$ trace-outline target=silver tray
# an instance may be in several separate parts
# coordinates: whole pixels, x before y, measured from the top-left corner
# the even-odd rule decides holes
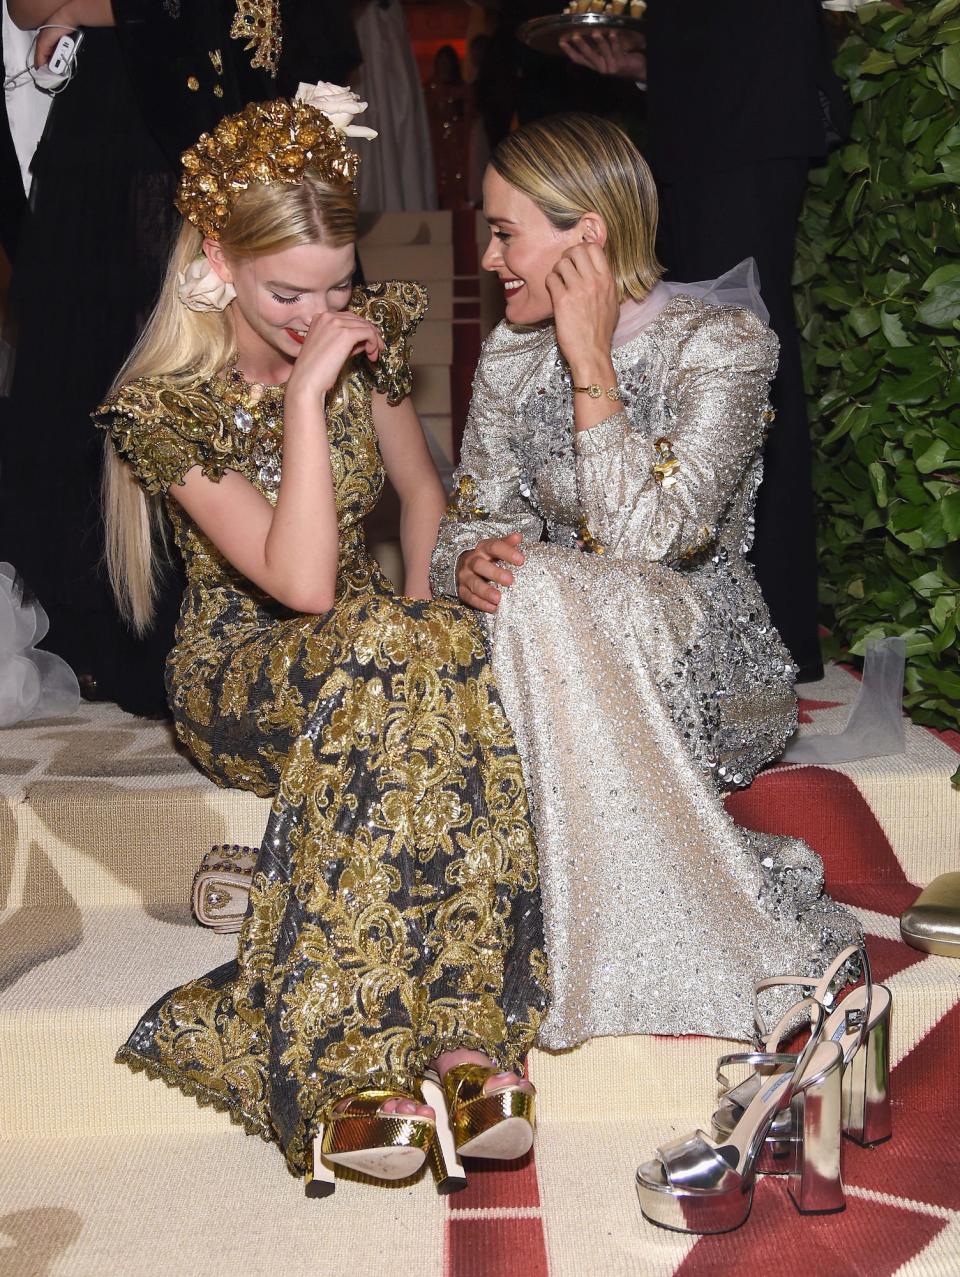
[[[576,33],[585,34],[591,31],[627,30],[638,31],[643,29],[643,21],[623,15],[617,16],[601,13],[565,14],[560,13],[530,20],[523,24],[517,31],[518,38],[535,51],[545,54],[563,54],[558,42]]]

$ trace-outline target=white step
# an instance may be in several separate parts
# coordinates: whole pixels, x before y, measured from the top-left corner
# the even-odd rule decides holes
[[[5,954],[19,953],[19,963],[5,956],[6,987],[0,995],[0,1054],[7,1080],[0,1092],[0,1131],[20,1137],[150,1133],[224,1128],[228,1119],[159,1083],[113,1063],[113,1057],[150,1004],[171,988],[199,976],[235,956],[236,938],[216,935],[191,924],[163,922],[141,913],[113,908],[76,913],[26,909],[1,921]],[[712,1038],[633,1036],[594,1040],[573,1051],[556,1054],[533,1052],[529,1064],[532,1079],[542,1088],[541,1112],[559,1122],[646,1116],[703,1121],[703,1105],[713,1096],[713,1071],[718,1054],[735,1046]],[[960,962],[929,956],[891,980],[895,1001],[892,1053],[894,1064],[960,999]]]

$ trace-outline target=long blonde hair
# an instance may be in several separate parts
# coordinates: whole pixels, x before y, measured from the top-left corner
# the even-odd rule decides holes
[[[113,385],[112,390],[142,377],[161,377],[175,387],[186,388],[200,384],[225,368],[236,355],[235,329],[229,312],[196,312],[185,307],[178,296],[178,277],[202,251],[203,234],[185,220],[173,249],[155,309]],[[325,183],[314,170],[307,169],[300,183],[253,184],[240,195],[218,240],[228,256],[254,258],[300,245],[320,242],[339,248],[356,240],[357,204],[352,186]],[[119,610],[137,634],[144,634],[152,623],[161,568],[158,543],[165,544],[165,522],[159,498],[148,498],[127,463],[121,460],[107,436],[103,472],[103,499],[106,565]]]
[[[649,167],[626,133],[608,120],[581,113],[565,113],[531,122],[501,141],[490,158],[493,169],[508,183],[529,197],[557,230],[571,230],[586,213],[600,214],[608,230],[605,251],[621,300],[628,296],[640,301],[649,293],[663,272],[654,252],[658,215],[657,191]]]

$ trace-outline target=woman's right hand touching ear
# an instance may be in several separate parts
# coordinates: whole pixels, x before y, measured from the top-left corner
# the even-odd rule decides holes
[[[384,343],[379,331],[374,324],[348,311],[328,311],[315,317],[310,326],[286,387],[286,397],[306,398],[323,405],[326,396],[336,383],[347,360],[362,351],[372,361],[377,361],[384,349]]]
[[[463,552],[458,559],[456,570],[456,580],[459,598],[470,607],[489,613],[495,613],[500,600],[500,587],[513,585],[514,575],[501,565],[506,562],[520,567],[525,561],[521,548],[522,533],[514,532],[503,538],[490,538],[482,540],[471,550]]]

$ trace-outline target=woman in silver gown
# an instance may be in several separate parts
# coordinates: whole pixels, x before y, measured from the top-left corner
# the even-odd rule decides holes
[[[541,1046],[561,1049],[598,1035],[641,1033],[752,1036],[754,982],[781,971],[819,972],[861,932],[855,917],[824,895],[821,859],[800,841],[738,828],[722,806],[720,788],[743,785],[778,754],[795,726],[794,667],[771,622],[747,560],[763,439],[772,419],[766,396],[777,362],[777,338],[755,314],[660,285],[653,252],[657,197],[645,163],[623,133],[605,121],[571,114],[533,123],[501,143],[484,178],[484,211],[494,234],[482,264],[505,281],[507,315],[483,347],[453,495],[432,561],[433,592],[463,599],[486,614],[495,677],[524,762],[539,849],[553,1003],[540,1033]]]

